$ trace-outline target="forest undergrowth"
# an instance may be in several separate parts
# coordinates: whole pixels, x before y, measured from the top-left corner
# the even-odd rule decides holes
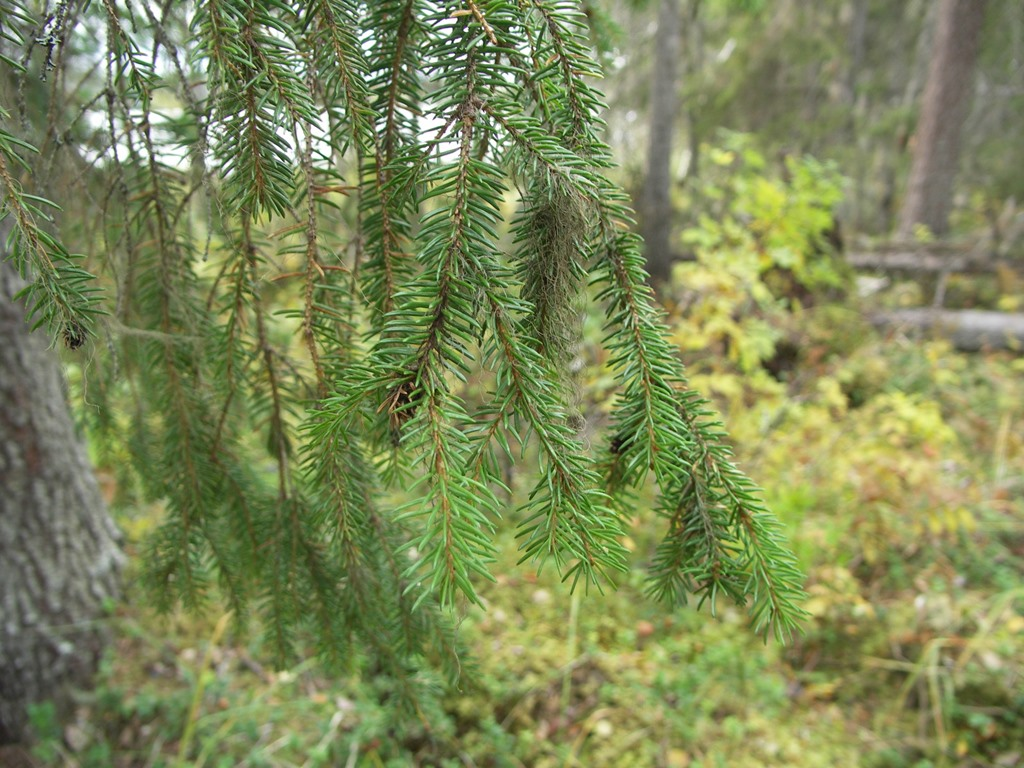
[[[458,616],[464,667],[456,690],[422,672],[418,709],[398,711],[391,682],[362,659],[352,659],[347,677],[326,679],[313,658],[289,669],[274,669],[256,634],[214,601],[204,615],[156,616],[129,576],[126,600],[111,608],[112,644],[95,691],[82,695],[75,721],[59,726],[46,706],[35,710],[38,761],[45,766],[198,766],[663,766],[667,768],[861,765],[873,768],[1024,766],[1024,358],[1013,352],[958,353],[946,342],[873,329],[855,283],[828,239],[841,182],[833,169],[809,159],[788,158],[786,172],[774,174],[745,138],[733,136],[711,154],[713,169],[697,194],[705,212],[680,238],[692,258],[679,264],[662,298],[695,387],[713,397],[733,438],[740,465],[762,485],[768,505],[783,521],[807,575],[809,617],[794,644],[762,643],[737,609],[669,611],[646,597],[644,571],[663,532],[644,495],[636,498],[634,537],[624,542],[638,564],[611,593],[571,593],[552,571],[538,574],[516,565],[515,519],[508,518],[495,581],[478,585],[482,606],[465,607]],[[599,323],[586,319],[580,387],[588,431],[599,432],[612,392],[597,340]],[[160,508],[132,504],[131,488],[109,485],[131,555],[160,520]],[[899,302],[918,289],[901,283],[873,301]],[[529,492],[531,477],[511,477],[512,496]],[[993,300],[964,287],[965,302]]]

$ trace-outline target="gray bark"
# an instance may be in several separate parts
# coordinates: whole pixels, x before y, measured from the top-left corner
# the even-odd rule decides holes
[[[856,269],[896,271],[923,273],[993,273],[1002,269],[1013,270],[1020,266],[1011,260],[997,258],[989,247],[973,248],[925,244],[915,247],[911,244],[897,244],[893,247],[866,251],[853,251],[846,254],[846,262]]]
[[[946,234],[953,195],[953,184],[959,162],[962,126],[968,114],[973,87],[974,72],[986,0],[940,0],[928,76],[921,102],[921,112],[916,132],[913,161],[901,215],[899,232],[902,237],[912,237],[915,226],[922,223],[935,235]]]
[[[852,17],[848,34],[848,47],[850,58],[850,63],[846,74],[845,85],[847,100],[853,116],[853,108],[857,99],[857,86],[865,56],[867,32],[868,0],[853,0],[851,9]]]
[[[936,334],[948,338],[957,350],[971,352],[986,349],[1006,349],[1021,350],[1024,346],[1024,315],[986,311],[970,310],[907,309],[876,313],[871,319],[876,326],[901,329],[906,332]]]
[[[667,281],[671,275],[672,255],[671,249],[672,211],[671,197],[673,141],[679,108],[678,73],[681,45],[680,0],[661,0],[655,42],[654,68],[650,101],[650,120],[647,171],[641,199],[641,233],[644,237],[647,268],[655,283]]]
[[[9,221],[0,223],[0,745],[30,740],[26,711],[30,704],[52,700],[63,712],[73,687],[87,684],[96,667],[104,643],[104,604],[118,594],[118,576],[122,560],[116,530],[108,515],[95,478],[68,411],[62,368],[43,331],[29,332],[24,305],[12,297],[24,285],[3,252]]]

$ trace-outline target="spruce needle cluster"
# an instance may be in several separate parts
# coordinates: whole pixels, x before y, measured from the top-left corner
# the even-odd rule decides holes
[[[651,593],[671,604],[728,600],[748,607],[759,629],[786,638],[800,617],[801,579],[778,523],[731,460],[724,433],[706,400],[692,391],[651,296],[627,198],[611,180],[585,14],[568,0],[378,0],[204,0],[194,3],[59,2],[59,16],[39,17],[35,3],[0,0],[1,215],[14,219],[13,259],[26,277],[37,322],[91,358],[87,398],[97,414],[129,406],[131,419],[95,418],[98,439],[123,439],[114,425],[125,427],[147,498],[160,501],[166,514],[147,544],[147,580],[160,604],[202,605],[217,587],[240,617],[255,612],[282,659],[309,642],[341,665],[363,652],[411,687],[415,659],[447,659],[456,670],[456,638],[444,616],[490,578],[501,517],[516,524],[522,561],[553,564],[571,584],[603,588],[629,567],[623,541],[637,491],[651,479],[665,536],[650,567]],[[572,366],[580,342],[582,298],[589,291],[606,317],[604,340],[619,387],[605,446],[594,448],[578,436]],[[506,508],[508,463],[531,481],[519,509]],[[56,152],[80,170],[66,179],[45,169]],[[467,384],[489,381],[482,395]]]

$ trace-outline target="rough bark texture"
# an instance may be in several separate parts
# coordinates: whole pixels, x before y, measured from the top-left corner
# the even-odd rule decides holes
[[[902,237],[912,237],[916,225],[923,224],[936,235],[946,234],[953,193],[953,185],[959,161],[961,130],[968,113],[973,89],[974,71],[986,0],[940,0],[927,81],[922,98],[920,115],[916,132],[913,161],[901,214],[899,232]]]
[[[655,44],[654,70],[652,84],[647,172],[642,193],[640,209],[642,233],[645,241],[647,267],[655,283],[667,281],[671,274],[672,256],[671,245],[672,206],[671,197],[673,141],[679,107],[678,72],[681,44],[680,0],[661,0]]]
[[[53,701],[63,710],[70,687],[88,683],[102,651],[104,602],[116,595],[121,561],[116,529],[107,514],[98,485],[68,412],[61,366],[44,332],[29,332],[23,303],[12,300],[22,283],[10,264],[0,259],[0,745],[29,740],[25,708],[31,703]],[[6,232],[0,230],[0,257],[6,256],[2,250]]]

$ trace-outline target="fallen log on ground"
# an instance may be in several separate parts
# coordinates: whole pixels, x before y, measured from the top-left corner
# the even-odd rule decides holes
[[[848,252],[844,258],[854,269],[926,273],[992,273],[1002,269],[1019,270],[1024,268],[1024,264],[995,256],[989,249],[931,245],[918,247],[908,246],[883,247],[873,250]]]
[[[878,327],[898,329],[915,333],[930,333],[944,336],[950,339],[956,349],[963,351],[978,351],[984,349],[1010,349],[1018,351],[1024,350],[1024,314],[974,310],[905,309],[876,312],[871,317],[872,323]]]

